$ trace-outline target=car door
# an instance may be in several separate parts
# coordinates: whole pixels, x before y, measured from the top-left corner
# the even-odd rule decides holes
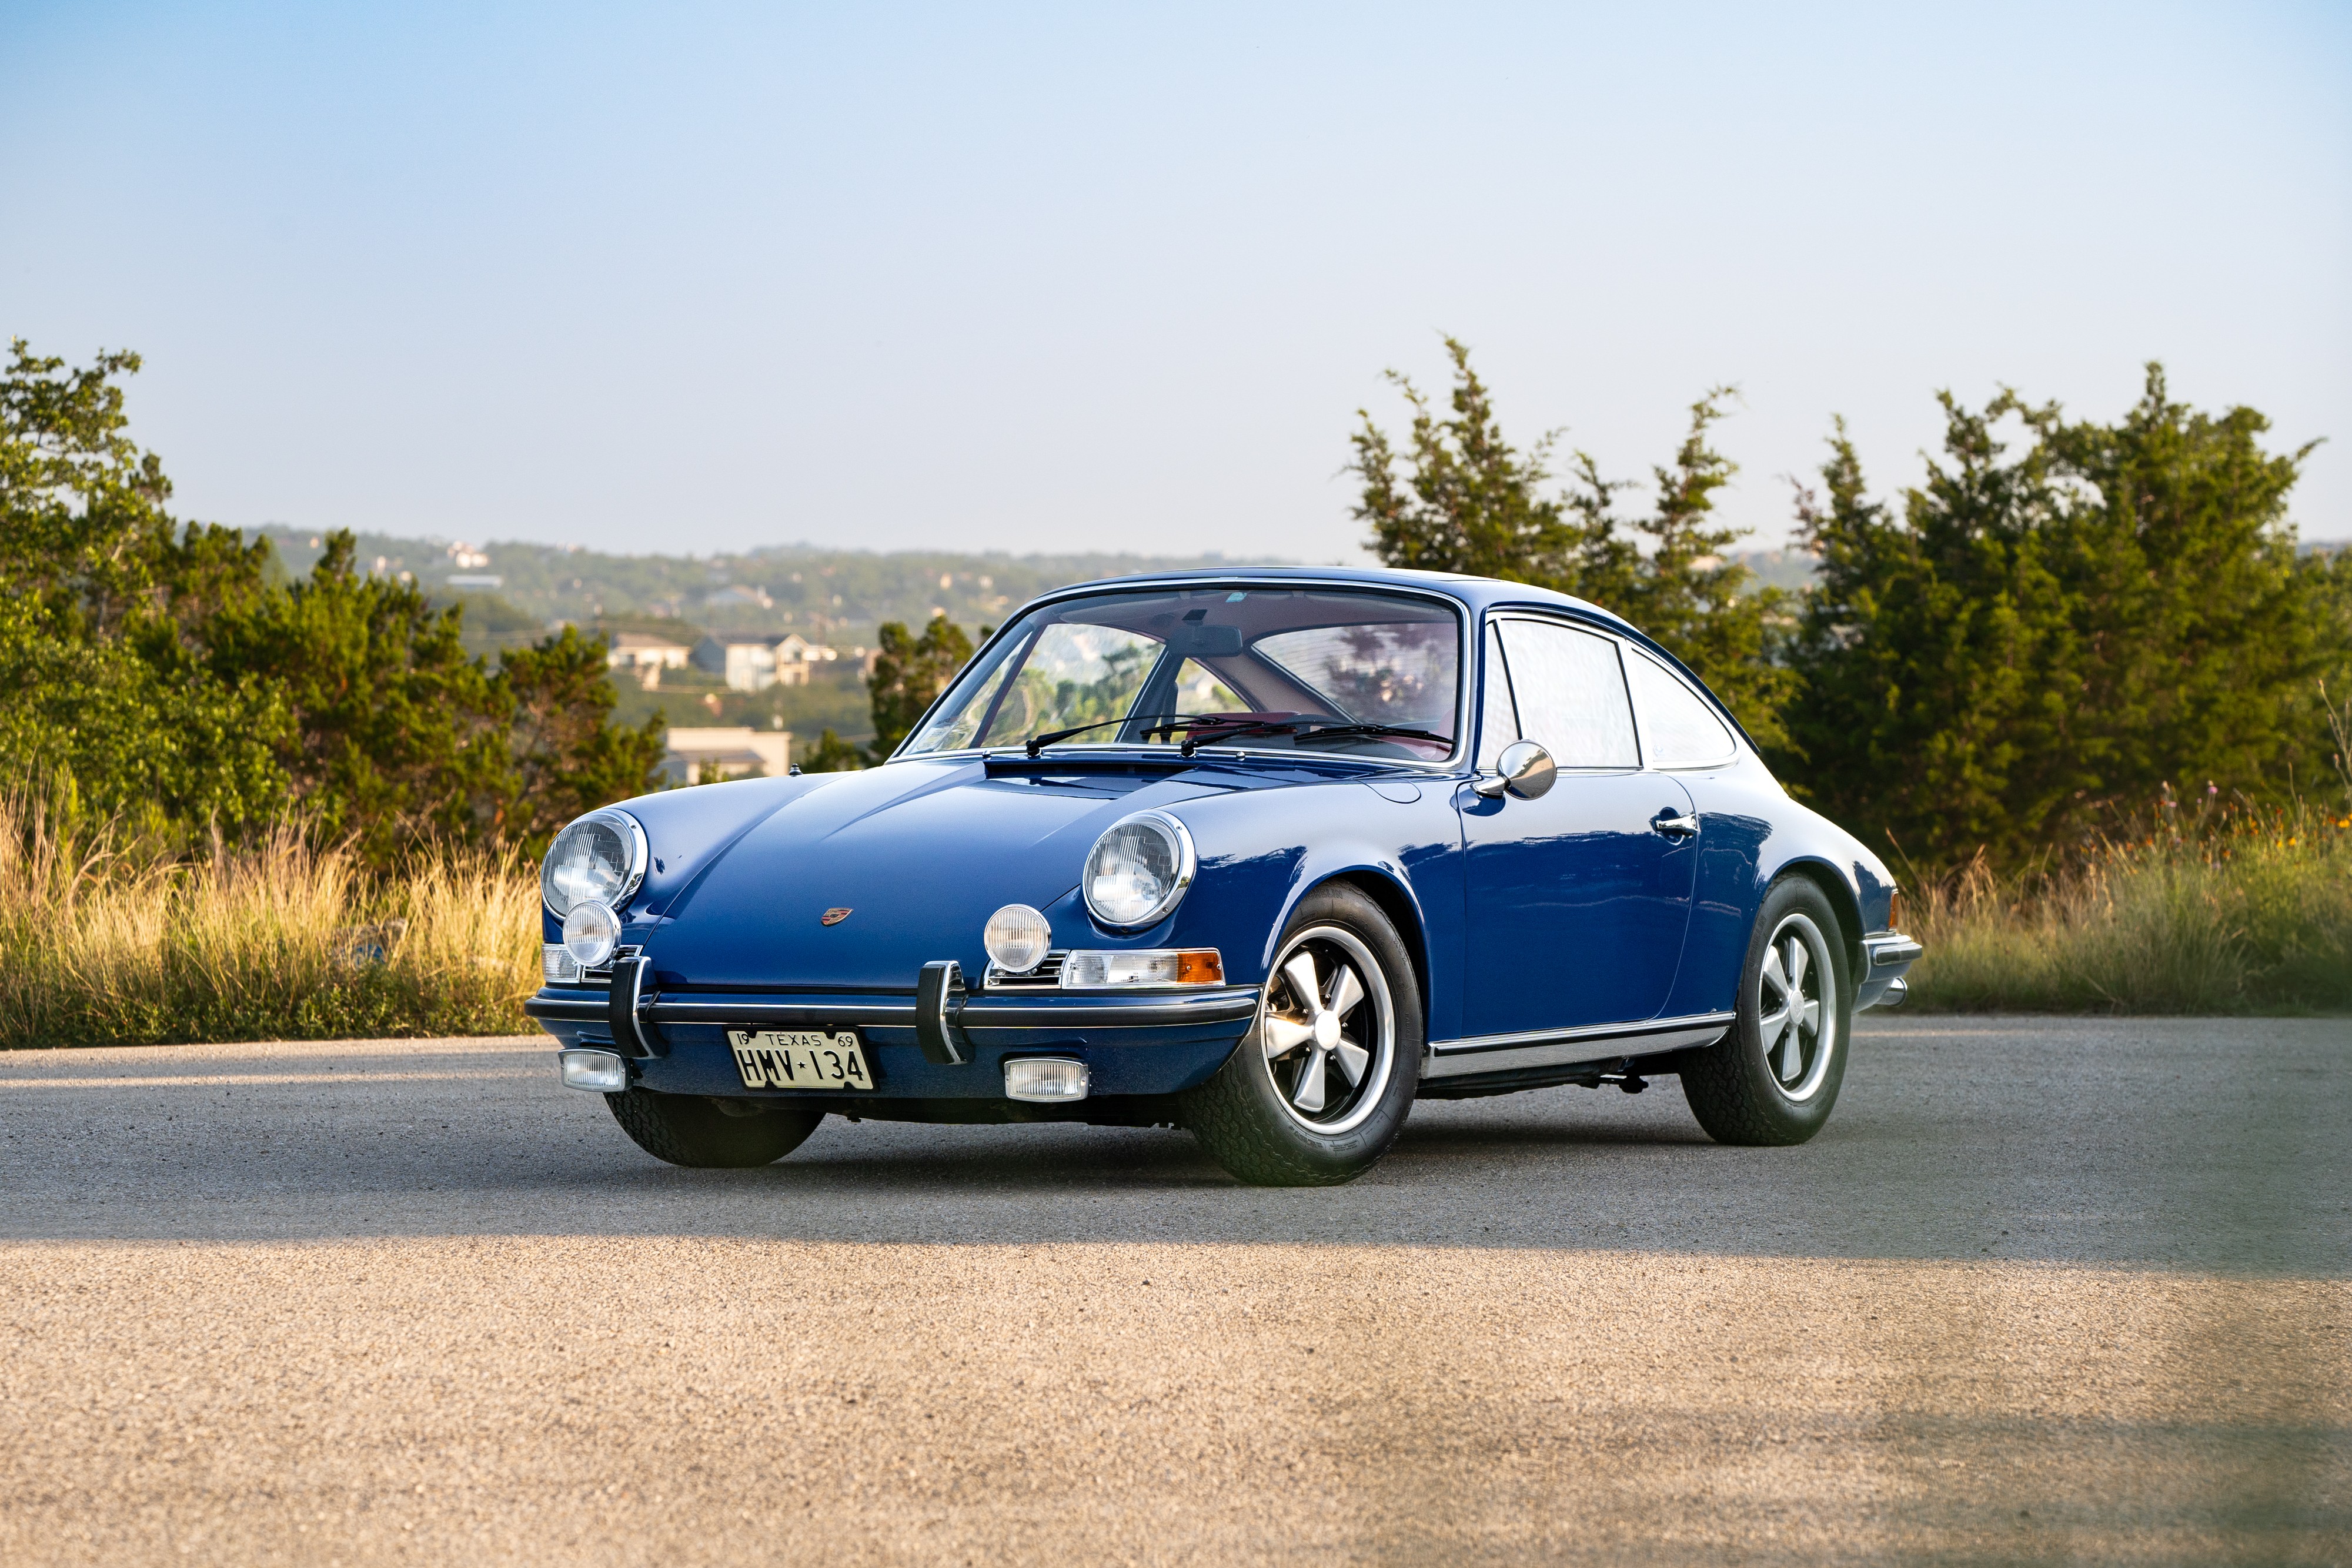
[[[1670,772],[1689,794],[1699,830],[1696,842],[1698,859],[1691,919],[1685,936],[1683,964],[1665,1010],[1675,1017],[1706,1014],[1732,1009],[1749,937],[1762,845],[1771,831],[1769,804],[1759,792],[1778,793],[1759,768],[1742,765],[1743,752],[1729,726],[1696,687],[1636,645],[1622,650],[1646,768]]]
[[[1465,1037],[1490,1037],[1638,1023],[1656,1018],[1672,990],[1689,917],[1696,852],[1675,820],[1689,816],[1691,799],[1675,778],[1643,770],[1618,641],[1559,621],[1515,615],[1496,618],[1486,635],[1480,755],[1483,768],[1513,739],[1531,739],[1549,750],[1559,771],[1551,790],[1537,799],[1483,798],[1465,787],[1458,795],[1465,852],[1467,949],[1463,1020]]]

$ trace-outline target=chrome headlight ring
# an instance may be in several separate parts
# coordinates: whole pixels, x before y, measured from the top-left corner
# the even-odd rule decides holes
[[[577,818],[559,832],[541,865],[542,904],[561,922],[577,904],[592,901],[603,903],[618,913],[642,884],[650,862],[649,842],[644,828],[631,813],[608,807]],[[584,885],[568,892],[558,887],[559,869],[558,855],[576,833],[593,833],[598,827],[610,831],[618,838],[623,859],[620,880],[609,889]]]
[[[1108,930],[1131,931],[1152,926],[1167,917],[1183,899],[1198,870],[1197,852],[1190,832],[1180,820],[1164,811],[1150,810],[1129,814],[1105,830],[1089,851],[1081,875],[1081,895],[1093,919]],[[1156,839],[1160,852],[1154,854],[1146,846]]]

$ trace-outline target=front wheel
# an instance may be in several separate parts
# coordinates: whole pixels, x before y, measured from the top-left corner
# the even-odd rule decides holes
[[[702,1168],[747,1168],[768,1165],[804,1143],[824,1118],[824,1111],[794,1104],[659,1093],[634,1086],[604,1096],[614,1116],[629,1137],[648,1154],[673,1165]]]
[[[1756,1146],[1806,1143],[1825,1124],[1842,1085],[1853,995],[1845,945],[1834,910],[1819,886],[1802,876],[1788,876],[1769,888],[1759,911],[1742,975],[1736,1022],[1717,1045],[1689,1053],[1680,1075],[1685,1099],[1704,1129],[1718,1143]]]
[[[1352,1179],[1379,1160],[1402,1129],[1417,1089],[1423,1035],[1422,1004],[1411,959],[1387,916],[1361,892],[1340,883],[1318,890],[1303,900],[1276,950],[1255,1023],[1229,1061],[1208,1082],[1183,1096],[1181,1118],[1213,1160],[1244,1182],[1273,1186],[1333,1185]]]

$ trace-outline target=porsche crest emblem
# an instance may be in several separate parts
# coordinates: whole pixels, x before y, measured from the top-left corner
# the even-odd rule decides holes
[[[821,917],[821,924],[826,926],[832,926],[846,919],[854,911],[848,907],[835,907],[825,910]]]

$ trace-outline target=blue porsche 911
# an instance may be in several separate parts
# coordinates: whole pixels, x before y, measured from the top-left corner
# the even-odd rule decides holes
[[[557,837],[542,867],[545,985],[526,1005],[559,1042],[562,1082],[603,1094],[623,1130],[652,1155],[688,1166],[756,1166],[801,1145],[826,1114],[938,1122],[1075,1121],[1184,1126],[1235,1177],[1265,1184],[1339,1183],[1365,1171],[1395,1139],[1414,1101],[1676,1077],[1699,1124],[1727,1144],[1801,1143],[1822,1127],[1838,1096],[1855,1010],[1899,999],[1919,945],[1901,933],[1895,883],[1864,845],[1783,792],[1730,713],[1668,653],[1622,619],[1579,600],[1499,580],[1391,570],[1261,570],[1114,579],[1047,594],[992,636],[884,766],[867,771],[752,779],[650,795],[580,818]]]

